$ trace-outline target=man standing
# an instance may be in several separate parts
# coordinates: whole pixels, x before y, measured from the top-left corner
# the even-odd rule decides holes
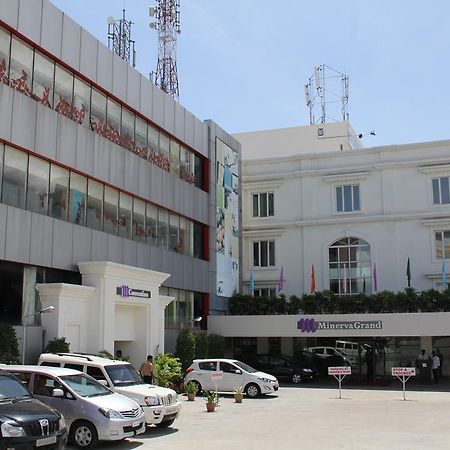
[[[432,359],[431,366],[433,374],[434,381],[437,385],[438,382],[439,372],[440,363],[439,358],[436,353],[436,351],[432,351]]]
[[[153,382],[153,359],[152,355],[147,355],[147,360],[142,363],[140,369],[140,373],[145,383],[152,384]]]
[[[440,351],[440,349],[437,349],[436,353],[439,359],[440,364],[439,369],[439,376],[442,377],[443,363],[444,359],[443,355]]]

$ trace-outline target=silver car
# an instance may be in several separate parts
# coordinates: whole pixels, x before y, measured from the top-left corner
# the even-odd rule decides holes
[[[72,369],[41,366],[17,366],[2,366],[2,368],[17,376],[40,401],[58,410],[64,415],[69,433],[69,440],[78,447],[85,449],[92,447],[100,440],[121,440],[128,437],[132,437],[145,431],[145,417],[142,408],[134,401],[107,388],[88,375]]]

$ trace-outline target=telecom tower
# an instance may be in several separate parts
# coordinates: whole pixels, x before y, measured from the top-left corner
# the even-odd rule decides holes
[[[157,0],[157,7],[149,7],[149,17],[155,17],[156,21],[149,24],[150,28],[157,30],[159,46],[157,66],[156,72],[151,72],[151,79],[160,89],[170,95],[178,102],[179,96],[179,90],[176,59],[176,46],[177,36],[180,32],[180,0]]]
[[[325,123],[328,121],[348,121],[349,115],[347,110],[349,93],[349,77],[342,73],[324,64],[314,68],[314,72],[305,86],[305,97],[306,103],[310,110],[310,124]],[[320,112],[318,120],[315,115],[317,108]],[[337,118],[340,114],[341,118]]]
[[[131,39],[131,30],[132,22],[127,20],[125,16],[125,9],[123,9],[123,14],[122,19],[117,20],[113,17],[109,16],[107,20],[108,26],[108,48],[112,48],[115,53],[134,67],[135,65],[136,54],[134,45],[135,41]]]

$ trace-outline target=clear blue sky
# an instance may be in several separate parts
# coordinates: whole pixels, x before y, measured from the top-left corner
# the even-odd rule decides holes
[[[413,0],[286,0],[277,2],[264,0],[181,0],[181,32],[177,45],[180,103],[201,119],[212,119],[229,132],[237,132],[296,126],[309,124],[309,112],[304,101],[304,86],[315,65],[326,64],[350,76],[349,120],[359,134],[375,130],[376,136],[364,137],[365,147],[373,146],[450,139],[450,3],[446,0],[423,1]],[[124,4],[130,19],[135,23],[133,36],[136,41],[137,69],[146,75],[157,66],[157,33],[149,28],[148,7],[156,2],[140,0],[52,0],[52,2],[99,39],[107,43],[107,16],[121,17]]]

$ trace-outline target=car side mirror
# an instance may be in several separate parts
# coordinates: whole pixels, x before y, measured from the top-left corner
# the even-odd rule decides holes
[[[108,384],[106,380],[102,379],[101,380],[97,380],[100,384],[104,386],[108,386]]]
[[[64,397],[64,393],[62,389],[54,388],[56,389],[53,389],[52,393],[52,397],[56,397],[60,398]]]
[[[235,373],[238,374],[242,374],[242,371],[240,369],[236,369]]]

